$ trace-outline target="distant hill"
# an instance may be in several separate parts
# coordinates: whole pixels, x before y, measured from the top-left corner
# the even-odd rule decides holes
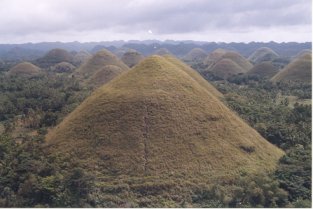
[[[88,42],[84,43],[76,42],[66,42],[68,43],[56,42],[28,43],[22,44],[0,44],[0,59],[7,60],[26,60],[30,59],[33,60],[43,56],[48,51],[57,48],[61,48],[70,51],[78,51],[85,50],[94,53],[102,49],[106,49],[114,53],[120,48],[134,49],[135,50],[146,56],[153,54],[156,49],[163,48],[168,49],[171,53],[180,58],[181,58],[194,48],[200,48],[207,52],[220,48],[237,51],[245,57],[249,56],[256,50],[261,47],[268,47],[277,53],[282,57],[291,57],[296,55],[299,51],[312,48],[311,42],[299,43],[292,42],[286,43],[267,42],[233,43],[188,41],[179,41],[169,40],[165,41],[151,40],[140,41],[132,40],[130,41],[118,41],[96,42]],[[16,54],[14,51],[20,51]],[[11,49],[15,53],[10,52]]]
[[[126,71],[129,70],[129,67],[123,63],[120,59],[110,52],[104,49],[99,51],[77,69],[77,70],[72,74],[86,84],[92,84],[91,86],[99,86],[100,80],[102,80],[102,84],[104,84],[114,77],[112,76],[118,74],[122,71]],[[116,70],[116,68],[112,68],[112,66],[116,66],[120,70]],[[93,85],[91,81],[92,81],[94,80],[96,81],[95,85]],[[106,75],[110,76],[107,78],[103,77]],[[95,78],[96,75],[100,76],[98,77],[100,78]],[[110,65],[110,67],[105,68],[107,67],[106,66]],[[110,72],[106,72],[107,69]]]
[[[274,82],[279,82],[294,81],[298,82],[311,83],[312,81],[312,54],[310,53],[305,53],[301,55],[302,56],[296,58],[290,63],[282,70],[274,76],[271,80]]]
[[[210,71],[216,76],[223,79],[226,79],[234,75],[241,73],[245,73],[245,71],[235,62],[230,59],[226,58],[223,58],[213,65],[209,70]]]
[[[278,73],[278,67],[274,66],[271,61],[265,61],[267,62],[262,62],[258,64],[255,65],[252,69],[247,72],[248,75],[255,75],[259,76],[263,78],[270,78],[274,76],[274,75]]]
[[[59,63],[51,67],[51,70],[57,73],[72,73],[76,68],[75,66],[70,63],[66,62],[63,62]]]
[[[209,54],[207,58],[205,59],[204,63],[208,66],[206,70],[204,71],[209,71],[213,73],[216,76],[223,79],[226,79],[233,75],[235,75],[241,73],[245,73],[249,71],[253,66],[250,62],[238,53],[233,51],[229,51],[222,49],[217,49]]]
[[[249,60],[253,63],[258,64],[265,61],[271,61],[279,57],[279,55],[271,49],[267,47],[262,47],[258,49],[251,54],[248,59]]]
[[[229,50],[222,49],[218,48],[220,49],[215,49],[214,51],[210,52],[204,60],[203,62],[209,67],[213,64],[214,64],[219,60],[223,57],[222,56]]]
[[[115,184],[119,186],[126,180],[130,185],[129,189],[137,192],[150,185],[151,180],[155,179],[153,187],[162,190],[167,190],[166,185],[170,182],[182,185],[199,184],[209,185],[217,180],[231,180],[238,176],[265,172],[274,170],[277,163],[283,152],[263,138],[234,113],[225,106],[212,92],[196,79],[188,74],[186,70],[180,68],[181,64],[175,59],[152,56],[141,62],[132,69],[122,74],[99,88],[68,116],[53,130],[46,136],[46,149],[49,154],[58,156],[59,161],[63,158],[65,162],[74,162],[73,166],[79,165],[87,171],[99,176],[99,183],[104,185],[111,184],[113,180],[119,179]],[[205,80],[198,75],[199,79]]]
[[[303,56],[303,55],[308,53],[311,54],[312,54],[312,50],[310,49],[306,49],[302,50],[293,57],[296,58]]]
[[[108,82],[125,71],[121,68],[117,66],[113,65],[107,65],[102,68],[96,71],[91,77],[86,80],[86,82],[88,86],[93,86],[91,87],[96,88]]]
[[[195,48],[193,49],[186,54],[183,58],[184,61],[191,62],[203,62],[204,60],[207,56],[207,54],[203,49],[199,48]]]
[[[126,52],[125,52],[121,58],[121,59],[127,66],[131,68],[132,67],[139,63],[140,61],[144,59],[144,56],[140,53],[134,50],[130,50]]]
[[[23,62],[16,65],[9,70],[8,73],[9,76],[22,76],[31,77],[40,75],[41,71],[42,70],[38,67],[29,62]]]
[[[85,62],[92,56],[89,52],[85,51],[80,51],[76,53],[73,58],[73,64],[76,64],[74,65],[79,66]]]
[[[67,51],[66,50],[57,48],[57,49],[50,50],[49,52],[45,54],[45,56],[36,60],[36,63],[40,66],[46,68],[44,67],[49,67],[54,65],[58,63],[65,62],[73,63],[74,57],[72,54]]]

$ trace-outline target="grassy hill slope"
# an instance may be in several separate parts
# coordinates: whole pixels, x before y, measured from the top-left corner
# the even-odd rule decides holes
[[[157,56],[153,56],[146,59],[133,69],[117,77],[107,84],[99,88],[46,137],[47,145],[50,153],[76,160],[88,170],[109,177],[130,179],[142,176],[161,177],[159,183],[166,182],[167,178],[179,178],[182,182],[191,179],[198,182],[211,182],[215,179],[231,179],[243,172],[248,173],[255,173],[273,170],[277,161],[283,152],[268,142],[230,110],[202,85],[189,75],[184,69],[180,69],[175,61]],[[141,179],[142,184],[148,179]]]
[[[278,67],[274,66],[270,61],[265,61],[267,62],[262,62],[258,64],[257,64],[250,70],[249,70],[247,74],[252,75],[257,75],[261,77],[265,77],[270,78],[274,76],[274,75],[278,73]]]
[[[40,68],[36,66],[31,63],[27,62],[23,62],[14,66],[8,71],[8,75],[13,76],[19,76],[17,75],[24,76],[35,76],[40,74],[41,73],[41,69]]]
[[[301,82],[310,83],[312,82],[312,57],[311,53],[305,53],[300,56],[301,57],[296,58],[290,63],[282,70],[278,73],[271,79],[273,82],[286,81],[297,81]]]
[[[128,52],[124,53],[121,59],[127,66],[131,68],[132,67],[134,66],[144,59],[144,56],[138,52],[134,50],[130,50],[132,51],[126,51]]]
[[[271,61],[279,57],[279,55],[271,49],[267,47],[262,47],[260,48],[259,48],[250,55],[248,59],[249,60],[253,63],[257,64],[266,61]]]

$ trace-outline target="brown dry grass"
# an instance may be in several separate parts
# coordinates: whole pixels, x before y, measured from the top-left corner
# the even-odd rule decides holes
[[[195,62],[203,62],[208,55],[207,54],[203,49],[199,48],[195,48],[193,49],[185,55],[183,59],[186,61]]]
[[[206,70],[208,71],[212,71],[215,75],[221,78],[226,79],[230,76],[240,73],[245,73],[249,71],[253,66],[250,62],[238,53],[237,52],[222,50],[224,49],[217,49],[208,55],[204,62],[208,66]]]
[[[271,49],[267,47],[262,47],[258,49],[251,54],[248,59],[249,60],[253,63],[260,63],[264,61],[270,61],[274,59],[279,57],[279,55]]]
[[[107,65],[102,68],[94,73],[90,78],[86,80],[86,84],[95,88],[99,87],[108,82],[120,74],[124,72],[120,67],[112,65]]]
[[[113,54],[107,50],[103,49],[94,55],[77,70],[74,74],[76,77],[83,78],[87,78],[87,79],[94,75],[94,74],[105,66],[108,65],[113,65],[119,67],[123,70],[128,70],[129,68],[120,60]]]
[[[182,65],[176,59],[168,57],[153,56],[146,59],[134,68],[117,77],[105,85],[99,88],[53,130],[47,135],[46,140],[49,151],[55,155],[67,156],[72,159],[78,160],[80,164],[90,171],[115,176],[114,178],[130,179],[142,176],[154,176],[160,180],[159,185],[163,180],[159,176],[175,176],[185,182],[189,180],[208,183],[220,178],[226,180],[242,173],[252,173],[270,171],[275,167],[278,159],[282,156],[283,152],[268,142],[236,115],[232,112],[206,87],[191,76],[188,70],[178,67]],[[145,182],[145,179],[141,178],[141,182]]]
[[[60,62],[62,63],[58,63],[52,67],[51,68],[52,71],[59,73],[69,73],[73,72],[74,69],[76,69],[76,67],[70,63],[66,62]]]
[[[35,76],[40,74],[41,73],[41,69],[40,68],[36,66],[31,63],[27,62],[22,62],[24,63],[20,63],[11,68],[8,72],[8,75],[13,76],[18,76],[16,75],[23,76]]]
[[[73,60],[73,55],[71,54],[67,51],[63,49],[58,48],[50,50],[44,57],[43,57],[39,59],[40,64],[41,63],[45,63],[54,64],[62,62],[72,62]]]
[[[224,59],[219,60],[216,64],[212,66],[209,70],[215,74],[217,76],[221,78],[226,79],[233,75],[235,75],[241,73],[245,73],[245,71],[237,64],[230,59],[226,58],[227,59],[223,58]]]
[[[286,81],[297,81],[301,82],[310,83],[312,82],[312,57],[311,53],[306,53],[295,59],[290,63],[282,70],[278,73],[271,79],[273,82]]]
[[[274,76],[279,71],[278,68],[273,65],[270,61],[265,61],[267,62],[262,62],[258,64],[257,64],[250,70],[249,70],[247,74],[252,75],[257,75],[261,77],[265,77],[270,78]]]

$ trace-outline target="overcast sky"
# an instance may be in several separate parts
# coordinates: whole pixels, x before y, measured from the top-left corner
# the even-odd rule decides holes
[[[17,43],[51,41],[82,41],[137,40],[155,39],[162,40],[170,39],[175,40],[192,40],[226,42],[275,41],[279,42],[288,41],[295,41],[300,42],[311,41],[312,29],[311,17],[312,9],[311,0],[0,0],[0,43]]]

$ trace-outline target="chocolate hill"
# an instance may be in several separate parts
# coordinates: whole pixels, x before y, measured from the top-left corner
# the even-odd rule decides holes
[[[249,60],[253,63],[257,64],[266,61],[271,61],[279,57],[279,55],[271,49],[267,47],[262,47],[258,49],[251,54],[248,59]]]
[[[310,53],[305,53],[300,56],[301,57],[296,58],[283,69],[278,73],[271,79],[274,82],[279,82],[294,81],[307,83],[311,83],[312,81],[312,54]]]
[[[130,51],[125,52],[122,57],[121,59],[127,66],[131,68],[132,67],[134,66],[144,59],[144,56],[140,53],[134,50],[130,50]]]
[[[23,76],[30,77],[37,76],[41,74],[41,69],[38,67],[29,62],[23,62],[14,66],[8,71],[8,75],[13,76]]]
[[[274,75],[278,73],[278,67],[274,66],[271,61],[266,61],[255,65],[252,69],[247,72],[248,75],[256,75],[265,78],[270,78],[274,76]]]
[[[57,73],[69,73],[73,72],[76,68],[75,66],[70,63],[66,62],[62,62],[60,63],[59,63],[55,65],[52,68],[51,66],[51,70]]]
[[[211,86],[206,85],[204,80],[194,70],[192,74],[177,59],[169,57],[151,56],[143,61],[132,69],[122,74],[99,88],[47,135],[46,140],[47,148],[50,154],[61,156],[79,164],[87,170],[103,177],[101,181],[105,182],[112,177],[127,180],[140,177],[140,183],[147,181],[154,176],[158,176],[160,185],[168,179],[178,177],[183,183],[193,179],[198,182],[212,182],[216,179],[223,178],[232,178],[243,172],[249,174],[269,171],[273,169],[283,152],[263,138],[234,113],[225,106],[211,90]]]
[[[253,66],[250,62],[238,53],[236,52],[231,51],[227,51],[220,49],[218,49],[209,54],[205,61],[205,62],[208,66],[207,71],[210,71],[216,76],[223,79],[226,79],[233,75],[235,75],[241,73],[245,73],[249,71]]]
[[[193,49],[184,56],[183,60],[187,61],[188,62],[203,62],[206,57],[208,56],[206,52],[203,49],[199,48],[195,48]]]
[[[44,57],[37,59],[36,62],[39,66],[44,67],[44,68],[52,66],[58,63],[65,62],[73,63],[74,56],[70,53],[67,51],[63,49],[56,48],[51,50],[47,53],[46,53]]]
[[[88,60],[77,69],[73,74],[76,77],[82,81],[87,84],[91,84],[94,79],[95,79],[95,75],[101,75],[100,77],[96,79],[96,83],[92,86],[99,86],[100,84],[100,78],[104,80],[102,80],[102,84],[104,84],[114,77],[111,76],[113,75],[117,75],[117,74],[130,69],[124,63],[113,54],[107,50],[100,50]],[[112,70],[115,72],[112,74],[111,70],[114,68],[110,67],[106,68],[104,67],[109,65],[110,66],[115,66],[120,69],[119,70]],[[105,78],[104,75],[111,75],[107,78]],[[104,72],[105,70],[109,70],[111,72]]]

